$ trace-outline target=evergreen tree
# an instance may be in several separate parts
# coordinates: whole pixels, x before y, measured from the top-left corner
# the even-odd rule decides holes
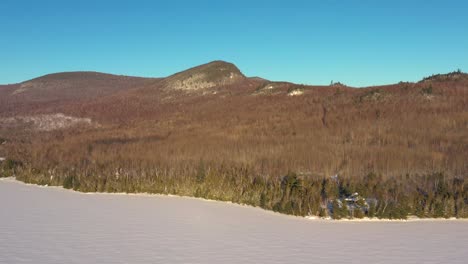
[[[438,198],[434,203],[433,216],[436,218],[441,218],[445,216],[444,204],[442,199]]]
[[[319,212],[318,216],[322,218],[327,216],[326,210],[324,208],[320,208],[319,211]]]
[[[206,177],[206,173],[205,168],[203,161],[200,161],[197,172],[196,181],[200,184],[204,182]]]
[[[337,220],[342,218],[342,211],[338,201],[335,199],[332,204],[332,215],[333,219],[337,219]]]
[[[350,216],[350,212],[348,207],[346,201],[344,201],[343,200],[342,205],[340,212],[341,212],[341,217],[344,218],[349,218]]]
[[[266,197],[266,196],[264,192],[262,192],[260,196],[260,207],[262,208],[266,208],[266,202],[267,204]]]
[[[376,214],[376,206],[375,202],[370,202],[369,205],[368,214],[366,215],[370,218],[374,218]]]
[[[362,208],[355,208],[353,212],[353,217],[361,219],[364,218],[364,212],[360,209]]]

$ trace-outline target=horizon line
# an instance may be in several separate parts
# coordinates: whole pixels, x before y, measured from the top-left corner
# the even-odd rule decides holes
[[[384,86],[393,85],[401,83],[417,83],[422,81],[425,79],[433,76],[450,74],[453,73],[468,74],[459,68],[455,70],[429,74],[431,75],[426,75],[414,81],[402,80],[396,82],[376,84],[357,86],[352,85],[348,85],[344,82],[331,80],[330,84],[310,83],[296,82],[292,80],[275,80],[263,77],[259,75],[247,75],[238,67],[236,63],[228,61],[217,59],[218,60],[213,60],[206,63],[196,65],[180,70],[168,75],[164,76],[153,76],[137,75],[121,73],[115,73],[104,71],[89,69],[91,70],[86,70],[82,69],[62,71],[52,72],[47,73],[33,77],[28,79],[15,82],[11,83],[0,83],[0,86],[4,86],[20,84],[26,82],[41,78],[49,75],[69,73],[92,73],[105,74],[117,76],[130,77],[137,78],[158,79],[162,79],[167,78],[178,73],[182,72],[201,66],[213,63],[218,62],[226,63],[234,65],[247,78],[258,78],[263,79],[270,82],[282,82],[291,83],[299,85],[312,86],[331,86],[334,84],[340,84],[352,88],[362,88]]]

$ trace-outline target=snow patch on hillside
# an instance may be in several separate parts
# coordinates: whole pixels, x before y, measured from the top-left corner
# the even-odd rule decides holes
[[[190,91],[195,91],[207,89],[219,86],[229,85],[233,83],[242,78],[242,76],[238,74],[230,72],[229,76],[224,77],[217,80],[210,80],[209,76],[205,73],[201,73],[193,74],[186,78],[182,79],[171,80],[169,85],[171,89]]]
[[[204,79],[206,78],[205,74],[195,74],[190,77],[186,79],[180,80],[175,80],[171,85],[172,89],[185,90],[197,90],[209,88],[216,86],[216,83],[207,81]]]
[[[43,131],[50,131],[68,128],[81,125],[90,126],[94,124],[90,118],[82,118],[70,116],[65,115],[61,113],[55,114],[48,114],[29,116],[20,116],[4,118],[0,118],[0,125],[13,128],[18,127],[22,127],[29,128],[34,130]]]
[[[296,96],[304,94],[304,91],[302,90],[294,90],[290,92],[289,91],[288,96]]]

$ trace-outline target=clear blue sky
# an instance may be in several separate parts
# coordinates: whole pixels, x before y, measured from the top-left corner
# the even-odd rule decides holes
[[[4,84],[22,81],[48,73],[66,71],[89,70],[119,74],[154,77],[166,76],[189,67],[215,60],[226,60],[234,63],[247,75],[310,84],[329,84],[331,80],[357,86],[392,83],[400,81],[416,81],[427,75],[461,69],[468,72],[468,1],[445,0],[441,1],[400,0],[384,1],[373,0],[339,1],[274,1],[235,0],[159,1],[40,0],[0,0],[0,83]]]

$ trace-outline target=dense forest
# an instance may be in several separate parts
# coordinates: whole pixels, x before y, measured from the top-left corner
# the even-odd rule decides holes
[[[360,177],[340,178],[325,178],[307,177],[291,172],[281,177],[267,178],[257,175],[251,167],[236,167],[225,165],[217,166],[200,161],[196,169],[144,167],[120,168],[114,171],[106,171],[102,167],[83,164],[79,167],[69,168],[39,169],[26,166],[8,159],[1,164],[1,176],[6,177],[15,175],[18,180],[34,184],[60,186],[82,192],[116,192],[166,194],[189,196],[246,204],[291,215],[329,217],[334,219],[371,217],[390,219],[405,219],[409,216],[442,218],[456,217],[461,218],[468,217],[467,199],[468,195],[468,182],[463,178],[446,177],[442,172],[426,175],[407,175],[388,178],[372,173]],[[364,210],[348,210],[336,201],[348,196],[357,191],[362,197],[371,197],[377,201]],[[331,202],[332,208],[327,207]]]
[[[72,73],[48,75],[24,83],[0,87],[0,156],[7,159],[0,162],[1,177],[13,176],[24,182],[61,186],[83,192],[143,192],[192,196],[246,204],[291,215],[330,217],[335,219],[368,217],[402,219],[412,216],[425,217],[468,217],[468,75],[460,71],[426,78],[419,82],[362,88],[351,88],[339,83],[323,86],[309,86],[244,77],[234,65],[215,61],[163,79],[150,79],[89,73]],[[363,199],[352,202],[345,202],[356,193]]]

